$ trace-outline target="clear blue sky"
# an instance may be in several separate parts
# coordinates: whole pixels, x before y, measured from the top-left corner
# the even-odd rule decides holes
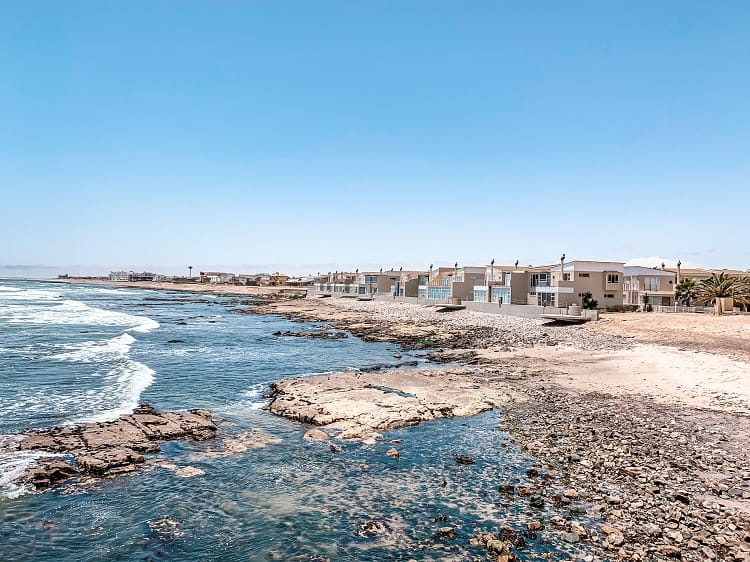
[[[36,1],[3,2],[0,32],[0,264],[88,265],[100,267],[298,264],[303,271],[343,266],[425,266],[430,263],[555,262],[562,251],[572,258],[625,260],[645,256],[662,256],[709,266],[750,268],[750,2],[643,2],[243,1]]]

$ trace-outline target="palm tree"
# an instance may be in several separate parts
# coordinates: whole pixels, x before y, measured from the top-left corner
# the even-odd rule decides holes
[[[715,303],[717,299],[734,297],[736,293],[743,294],[743,284],[736,278],[722,272],[718,275],[714,273],[711,278],[705,279],[697,286],[696,293],[696,299],[699,305],[711,305]],[[721,314],[722,310],[717,307],[717,313]]]
[[[696,297],[697,285],[697,281],[692,278],[686,278],[681,280],[675,289],[675,299],[681,304],[687,306],[691,306]]]
[[[750,276],[746,276],[737,278],[737,285],[735,288],[734,298],[735,304],[745,311],[750,310]]]

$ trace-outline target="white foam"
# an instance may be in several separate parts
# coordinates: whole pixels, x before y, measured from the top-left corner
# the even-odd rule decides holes
[[[0,435],[0,495],[12,499],[35,491],[33,484],[18,482],[19,478],[35,465],[38,458],[60,456],[51,453],[36,451],[21,451],[15,449],[15,445],[21,440],[21,436],[11,435]]]
[[[67,346],[71,351],[61,353],[49,356],[48,359],[56,360],[88,363],[104,361],[109,357],[126,356],[129,352],[132,344],[136,341],[134,337],[127,333],[124,333],[119,336],[103,341],[91,341]]]
[[[147,333],[158,328],[159,328],[160,324],[152,319],[147,317],[140,316],[136,317],[142,320],[140,324],[129,330],[129,331],[141,333]]]
[[[249,410],[258,410],[267,405],[268,400],[264,398],[263,393],[268,387],[268,383],[258,383],[253,385],[248,389],[244,391],[240,394],[240,400],[217,409],[218,413],[233,415],[241,415]]]
[[[55,346],[51,355],[40,354],[44,344],[35,344],[32,349],[33,358],[38,359],[79,363],[89,363],[95,365],[95,370],[87,375],[90,379],[79,390],[66,391],[70,386],[61,385],[60,389],[32,392],[21,390],[13,399],[0,404],[0,414],[14,412],[36,413],[67,418],[66,424],[111,420],[130,412],[139,404],[141,393],[154,382],[155,372],[145,364],[132,360],[129,356],[132,345],[137,341],[134,335],[147,333],[159,327],[159,323],[148,317],[94,307],[80,301],[69,299],[53,302],[43,302],[46,296],[28,290],[19,292],[34,302],[19,304],[17,299],[14,303],[0,306],[0,315],[10,324],[36,324],[57,326],[80,325],[113,326],[122,328],[122,333],[107,340],[81,342],[62,346]],[[4,294],[16,294],[6,290]]]
[[[2,309],[2,313],[7,319],[9,323],[26,324],[83,325],[126,326],[131,330],[142,333],[148,332],[159,327],[158,322],[146,317],[92,307],[82,302],[73,300],[63,300],[60,304],[46,305],[9,306]]]
[[[4,301],[17,300],[42,301],[51,301],[58,300],[62,298],[60,294],[55,292],[36,289],[20,289],[4,286],[0,286],[0,302]]]
[[[116,406],[107,408],[93,414],[76,418],[67,422],[71,424],[110,421],[116,419],[122,415],[131,413],[138,405],[142,392],[154,382],[155,371],[144,364],[133,360],[127,360],[124,364],[117,367],[108,373],[105,377],[105,381],[111,381],[115,383],[99,392],[97,397],[87,396],[86,403],[96,402],[103,403],[112,403],[111,396],[114,394],[119,402]]]

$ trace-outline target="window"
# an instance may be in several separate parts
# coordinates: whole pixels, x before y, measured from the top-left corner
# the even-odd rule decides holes
[[[510,288],[504,287],[492,287],[492,302],[496,303],[501,302],[504,304],[510,304],[511,300],[511,295]]]
[[[555,293],[539,293],[537,296],[537,306],[555,306]]]
[[[530,284],[530,288],[541,287],[549,287],[549,273],[534,273],[529,276]]]
[[[562,280],[565,281],[570,281],[571,279],[571,274],[569,273],[563,273]]]
[[[579,277],[584,278],[589,278],[590,276],[590,274],[588,273],[579,273]]]
[[[644,277],[644,291],[660,291],[660,278],[654,276]]]
[[[614,294],[604,294],[604,298],[614,298]]]
[[[607,276],[607,284],[617,284],[620,282],[618,273],[608,273]]]

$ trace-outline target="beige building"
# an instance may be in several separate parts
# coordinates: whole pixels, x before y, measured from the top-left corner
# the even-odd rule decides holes
[[[675,274],[665,269],[659,269],[637,266],[624,266],[623,304],[643,306],[649,304],[656,306],[669,306],[674,304]]]
[[[427,275],[420,278],[421,283],[418,287],[418,297],[427,300],[446,301],[457,299],[469,301],[474,300],[474,288],[485,284],[486,266],[475,266],[459,267],[457,263],[452,267],[440,267],[429,271]]]
[[[535,289],[538,306],[548,306],[567,307],[574,304],[580,305],[584,294],[590,293],[597,302],[599,309],[623,304],[623,294],[624,262],[607,262],[575,260],[551,267],[548,287],[540,283]]]
[[[540,283],[549,287],[549,270],[551,266],[525,267],[516,265],[504,266],[486,266],[485,281],[484,285],[474,287],[474,300],[480,302],[491,302],[501,304],[517,304],[521,305],[536,304],[537,297],[535,289]]]

